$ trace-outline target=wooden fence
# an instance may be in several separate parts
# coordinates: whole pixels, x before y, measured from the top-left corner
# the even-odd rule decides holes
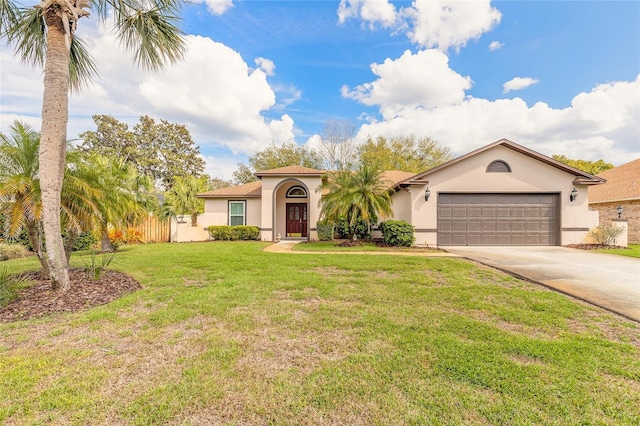
[[[151,242],[170,242],[170,220],[162,221],[153,215],[145,219],[142,223],[134,228],[136,230],[142,233],[143,242],[153,243]]]

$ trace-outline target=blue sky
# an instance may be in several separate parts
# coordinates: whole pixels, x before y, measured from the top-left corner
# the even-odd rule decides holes
[[[237,164],[270,143],[291,140],[314,147],[322,136],[324,123],[331,119],[351,120],[358,129],[356,140],[362,141],[369,135],[391,136],[403,133],[432,137],[459,155],[504,137],[548,155],[558,154],[594,160],[601,158],[619,165],[640,156],[640,1],[566,1],[450,2],[442,1],[388,2],[384,0],[344,1],[247,1],[213,0],[187,6],[182,17],[190,49],[184,62],[159,74],[148,74],[135,69],[109,33],[90,19],[79,22],[78,33],[93,47],[101,76],[90,89],[70,100],[69,138],[94,127],[91,114],[107,114],[132,124],[143,114],[187,125],[206,160],[209,174],[229,179]],[[23,67],[2,47],[0,124],[3,132],[16,117],[39,127],[41,86],[32,82],[41,80],[40,71]]]

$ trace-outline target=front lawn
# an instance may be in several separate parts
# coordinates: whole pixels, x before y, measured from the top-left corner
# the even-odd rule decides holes
[[[352,246],[341,246],[342,241],[319,241],[315,242],[303,242],[294,246],[292,250],[297,251],[322,252],[367,252],[372,251],[385,252],[444,252],[436,248],[416,247],[391,247],[379,246],[372,242],[362,241],[357,242],[358,245]]]
[[[637,425],[640,421],[640,324],[463,259],[393,256],[286,254],[261,252],[264,243],[208,243],[143,245],[125,248],[112,266],[137,278],[145,288],[107,305],[82,312],[0,325],[0,423],[19,424],[363,424],[469,424],[600,424]],[[27,269],[29,260],[8,261],[13,270]]]
[[[628,248],[624,249],[625,248],[615,249],[600,249],[596,250],[597,252],[613,254],[632,257],[640,258],[640,244],[629,244]]]

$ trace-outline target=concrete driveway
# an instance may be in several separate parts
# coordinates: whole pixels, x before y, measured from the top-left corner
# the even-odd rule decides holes
[[[576,297],[640,322],[640,259],[614,255],[595,253],[582,250],[558,247],[446,247],[447,251],[505,271]]]

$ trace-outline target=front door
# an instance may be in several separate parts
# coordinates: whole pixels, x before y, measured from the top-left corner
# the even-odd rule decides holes
[[[286,236],[289,237],[307,237],[307,204],[303,203],[287,203]]]

